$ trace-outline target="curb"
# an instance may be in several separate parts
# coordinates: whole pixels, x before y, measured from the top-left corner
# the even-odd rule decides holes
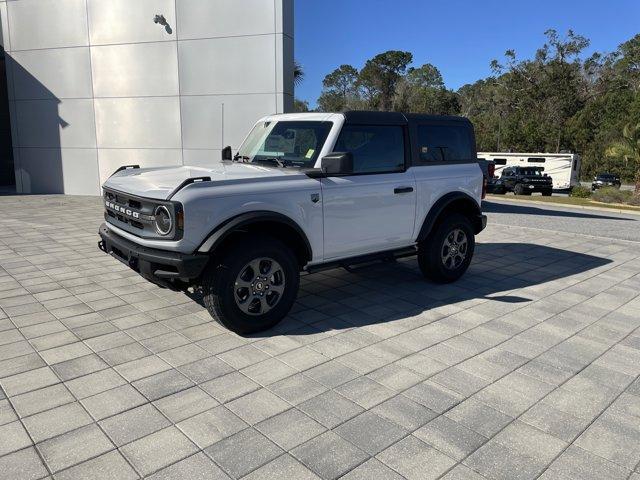
[[[510,203],[515,203],[539,205],[550,207],[557,207],[575,209],[598,211],[604,212],[625,214],[640,215],[640,209],[636,210],[631,210],[615,208],[599,207],[593,206],[575,205],[529,200],[523,200],[515,198],[491,196],[488,195],[484,201],[494,201],[497,203],[503,202]]]

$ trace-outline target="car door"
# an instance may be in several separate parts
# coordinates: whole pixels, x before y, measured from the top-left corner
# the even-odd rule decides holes
[[[514,178],[515,178],[512,170],[510,169],[506,169],[503,171],[502,178],[503,181],[506,189],[513,189],[515,185]]]
[[[324,258],[328,260],[393,249],[412,244],[416,203],[416,188],[414,175],[406,169],[408,142],[405,126],[365,125],[345,125],[340,134],[333,151],[353,153],[354,171],[351,175],[322,178],[322,187],[324,227]]]

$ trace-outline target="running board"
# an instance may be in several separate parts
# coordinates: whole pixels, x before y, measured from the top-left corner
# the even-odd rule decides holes
[[[306,271],[310,273],[316,273],[320,271],[338,268],[343,268],[349,272],[353,271],[353,266],[376,262],[387,262],[394,261],[400,258],[413,256],[417,254],[417,246],[412,246],[400,249],[392,250],[370,254],[332,261],[327,263],[317,265],[313,265],[306,268]]]

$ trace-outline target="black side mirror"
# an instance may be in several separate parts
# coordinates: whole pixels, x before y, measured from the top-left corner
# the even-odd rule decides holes
[[[334,152],[322,158],[321,163],[321,169],[323,173],[329,176],[333,175],[334,176],[347,175],[352,174],[354,169],[353,160],[353,155],[349,152]]]
[[[226,147],[222,149],[221,156],[222,161],[232,161],[233,159],[231,146],[226,146]]]

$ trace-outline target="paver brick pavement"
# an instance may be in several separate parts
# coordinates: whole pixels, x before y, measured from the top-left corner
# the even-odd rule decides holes
[[[454,285],[435,285],[422,280],[414,259],[360,268],[351,273],[338,269],[302,277],[299,297],[289,317],[272,331],[241,338],[216,324],[195,297],[158,288],[96,249],[97,229],[102,217],[100,200],[94,197],[27,196],[0,198],[0,479],[193,478],[399,479],[640,478],[640,243],[492,223],[478,238],[475,258],[468,273]],[[568,214],[566,221],[589,221]],[[535,215],[528,215],[528,225],[535,227]]]

